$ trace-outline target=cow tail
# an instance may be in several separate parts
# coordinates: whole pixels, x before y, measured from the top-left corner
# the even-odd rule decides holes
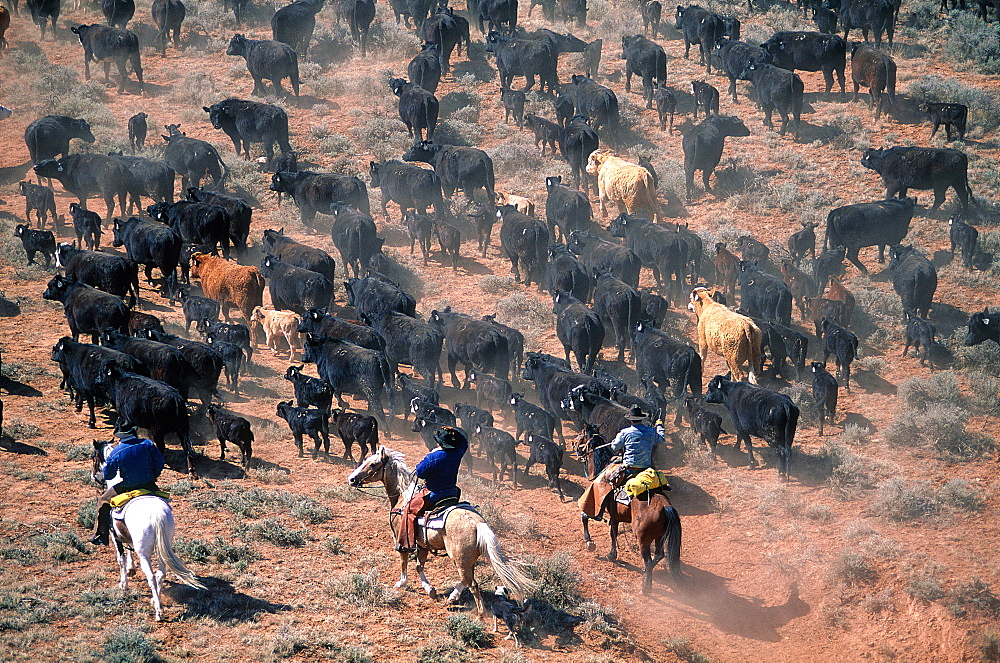
[[[758,384],[758,375],[762,373],[763,359],[761,347],[761,332],[755,325],[751,325],[745,333],[746,339],[749,345],[749,382],[752,384]]]
[[[787,481],[790,466],[792,445],[793,444],[799,416],[800,413],[798,407],[792,404],[790,408],[786,411],[784,437],[782,448],[779,450],[783,458],[785,467],[784,472]]]
[[[828,215],[825,232],[824,239],[824,250],[830,250],[831,229],[833,224],[836,220],[836,209],[830,211]]]
[[[547,263],[548,255],[548,243],[543,236],[544,229],[540,227],[536,227],[535,238],[536,262],[536,268],[538,271],[538,282],[541,283]]]
[[[889,106],[890,108],[894,107],[895,102],[896,72],[895,68],[891,68],[888,72],[886,88],[885,93],[889,102]]]
[[[384,384],[384,389],[387,401],[388,410],[390,415],[395,415],[396,411],[394,393],[395,376],[389,365],[387,360],[382,356],[379,362]],[[385,428],[387,437],[389,436],[389,428],[387,424]]]

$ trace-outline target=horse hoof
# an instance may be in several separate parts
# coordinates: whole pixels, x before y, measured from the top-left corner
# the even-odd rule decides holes
[[[596,550],[596,544],[592,542],[587,542],[586,544],[586,548],[588,552],[595,552]]]
[[[427,593],[428,593],[429,597],[436,600],[438,597],[438,593],[437,593],[435,588],[431,588]]]

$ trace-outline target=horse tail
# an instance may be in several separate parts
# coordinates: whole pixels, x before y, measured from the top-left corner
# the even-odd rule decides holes
[[[681,523],[677,510],[671,505],[663,507],[664,516],[666,520],[666,530],[664,536],[666,540],[667,563],[671,572],[675,574],[679,573],[680,569],[680,552],[682,533]]]
[[[487,555],[496,574],[504,586],[511,590],[516,599],[522,600],[537,589],[538,584],[519,569],[516,563],[509,560],[502,550],[497,536],[486,522],[479,522],[476,528],[477,545],[481,555]]]
[[[181,582],[197,589],[207,589],[183,563],[174,552],[172,548],[173,528],[167,525],[172,522],[172,516],[166,517],[170,513],[168,504],[162,515],[155,517],[152,524],[155,532],[155,543],[157,554],[162,564],[171,570]]]

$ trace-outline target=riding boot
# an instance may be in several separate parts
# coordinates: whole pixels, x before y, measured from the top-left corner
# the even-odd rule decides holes
[[[397,540],[396,551],[402,553],[411,553],[415,551],[415,516],[405,511],[400,523],[400,528]]]
[[[602,521],[604,512],[611,508],[615,498],[614,495],[614,490],[611,490],[604,498],[597,513],[594,517],[595,520]]]
[[[111,525],[111,505],[106,503],[98,506],[94,530],[92,536],[89,540],[91,544],[98,545],[108,545]]]

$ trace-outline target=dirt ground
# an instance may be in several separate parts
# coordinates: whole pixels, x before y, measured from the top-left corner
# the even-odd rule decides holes
[[[870,279],[849,268],[846,284],[858,298],[868,326],[850,394],[842,391],[836,427],[820,438],[813,415],[805,413],[796,438],[791,481],[781,484],[768,450],[764,469],[753,469],[725,435],[717,463],[671,425],[656,464],[669,472],[684,531],[681,579],[658,567],[651,595],[641,596],[634,537],[623,533],[620,564],[604,561],[608,532],[596,524],[597,554],[584,550],[575,500],[585,485],[580,464],[567,454],[563,477],[568,499],[561,501],[535,467],[522,486],[492,482],[486,459],[476,459],[474,475],[460,477],[467,494],[498,525],[506,551],[523,560],[564,560],[580,582],[587,620],[573,632],[540,635],[521,650],[502,638],[485,650],[443,653],[446,618],[457,610],[411,586],[397,596],[353,604],[343,589],[353,575],[372,573],[377,586],[389,589],[397,577],[384,500],[346,488],[353,462],[339,458],[339,440],[330,461],[299,457],[274,404],[293,394],[282,377],[290,357],[259,347],[239,397],[222,388],[227,407],[251,419],[257,433],[253,469],[247,477],[228,459],[222,462],[204,421],[197,421],[200,478],[188,482],[177,447],[171,447],[161,484],[171,487],[179,540],[241,543],[238,534],[267,515],[307,535],[298,548],[248,538],[257,558],[241,566],[212,557],[188,564],[212,590],[207,598],[168,581],[165,622],[155,623],[141,581],[124,594],[113,590],[117,576],[112,552],[71,541],[88,538],[77,517],[97,495],[80,449],[112,432],[107,414],[92,431],[62,391],[50,348],[68,331],[59,306],[40,297],[53,270],[25,266],[23,253],[7,237],[0,269],[0,290],[21,305],[21,316],[0,319],[5,433],[0,443],[0,641],[5,661],[112,660],[105,643],[123,628],[140,628],[167,661],[357,660],[361,649],[377,661],[470,660],[965,661],[988,659],[981,645],[1000,608],[988,587],[1000,580],[996,550],[999,477],[994,450],[966,462],[948,462],[930,447],[890,445],[883,436],[901,410],[896,388],[910,377],[929,377],[915,356],[901,357],[902,329],[889,274],[867,248],[862,254]],[[752,233],[781,260],[785,238],[804,220],[822,221],[831,207],[882,197],[881,182],[859,164],[859,145],[927,145],[930,131],[906,91],[908,83],[935,74],[996,94],[997,78],[958,69],[920,41],[899,33],[893,53],[900,70],[895,113],[874,123],[865,103],[824,98],[821,74],[802,72],[809,107],[799,141],[767,131],[742,82],[738,104],[725,97],[726,80],[685,59],[678,32],[666,29],[669,83],[686,92],[692,79],[706,79],[723,92],[722,112],[744,118],[752,136],[728,141],[719,178],[757,177],[764,184],[719,200],[697,188],[694,203],[682,206],[681,133],[659,132],[654,111],[642,110],[641,82],[626,96],[613,26],[636,27],[635,6],[599,4],[588,27],[561,26],[586,39],[604,36],[603,82],[618,92],[640,140],[638,151],[651,155],[683,221],[713,243]],[[398,121],[377,150],[359,138],[373,118],[393,117],[395,100],[384,86],[384,70],[403,72],[412,53],[381,50],[364,59],[357,52],[327,69],[304,64],[301,102],[280,101],[289,112],[293,145],[316,167],[366,175],[368,163],[407,140]],[[149,143],[157,145],[160,126],[179,121],[188,135],[215,142],[232,167],[239,160],[193,104],[211,80],[217,96],[248,96],[253,85],[240,60],[223,55],[233,20],[205,3],[185,33],[199,48],[142,51],[148,93],[117,95],[111,86],[103,100],[114,120],[93,147],[74,142],[75,151],[121,145],[128,117],[142,109],[151,116]],[[420,314],[445,306],[523,326],[530,349],[560,354],[545,292],[483,278],[510,274],[496,241],[484,259],[466,237],[457,273],[435,255],[427,266],[409,253],[396,206],[390,205],[391,221],[375,215],[392,253],[421,282]],[[948,344],[961,337],[968,314],[996,302],[996,278],[967,276],[948,254],[947,211],[929,212],[930,192],[918,192],[920,207],[907,239],[934,257],[941,277],[931,318]],[[52,107],[53,100],[37,98],[9,55],[0,59],[0,101],[15,110],[0,136],[0,174],[16,176],[0,185],[4,233],[23,220],[16,181],[28,157],[22,137],[25,126]],[[888,484],[898,480],[934,492],[957,480],[976,495],[978,509],[930,508],[926,516],[895,522],[876,507]],[[250,238],[255,245],[267,227],[280,227],[299,240],[335,253],[320,216],[321,233],[308,232],[287,200],[282,207],[266,189],[270,175],[240,165],[237,181],[260,199]],[[504,129],[496,79],[473,83],[448,76],[437,95],[478,93],[479,147],[493,151],[509,143],[531,155],[530,141],[512,125]],[[13,50],[43,52],[51,63],[81,71],[81,49],[63,24],[98,21],[100,13],[89,7],[60,17],[59,39],[43,41],[21,13],[7,35]],[[546,156],[536,169],[498,158],[498,187],[544,203],[544,176],[569,172],[565,163]],[[238,513],[219,505],[250,490],[311,500],[333,512],[317,523],[285,506]],[[998,152],[993,135],[972,135],[962,148],[971,155],[971,189],[984,200],[999,195],[985,177]],[[415,464],[425,448],[398,416],[382,440]],[[179,332],[184,316],[143,281],[141,305]],[[694,338],[693,318],[676,302],[667,322],[674,333]],[[446,558],[429,562],[428,577],[441,589],[456,579]],[[1000,435],[995,417],[970,409],[969,430]],[[738,8],[744,27],[775,28],[777,12],[749,14]],[[958,597],[978,578],[988,586],[977,602],[962,604]],[[682,93],[680,131],[692,126],[690,94]],[[561,60],[560,81],[577,72],[579,57],[571,54]],[[441,402],[471,401],[475,395],[447,387]],[[956,379],[967,398],[972,365],[962,364]],[[72,199],[56,184],[57,209],[64,216]],[[719,357],[708,358],[705,380],[725,368]],[[632,367],[605,360],[610,371],[632,379]],[[321,30],[336,30],[333,10],[320,13]],[[913,589],[928,577],[940,587],[939,595]],[[849,422],[869,429],[868,435],[841,435]],[[348,148],[331,150],[328,136],[347,136]],[[246,29],[248,36],[267,38],[266,22]],[[141,3],[135,19],[149,27],[149,6]],[[532,99],[532,109],[551,118],[551,105]],[[461,71],[478,69],[463,56],[452,58]],[[498,427],[514,430],[509,413],[498,413]],[[378,4],[378,21],[392,22],[388,6]],[[832,459],[847,457],[858,465],[850,472]],[[835,127],[858,126],[845,138]],[[225,27],[207,35],[204,25]]]

